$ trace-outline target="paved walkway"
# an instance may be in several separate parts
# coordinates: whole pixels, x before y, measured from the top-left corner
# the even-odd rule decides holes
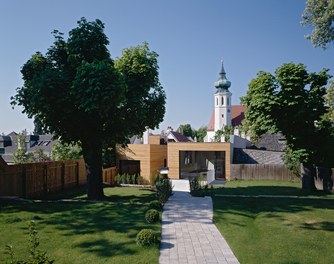
[[[192,197],[189,192],[189,184],[187,180],[173,180],[173,194],[165,205],[162,216],[162,238],[160,251],[159,264],[176,264],[180,263],[191,264],[220,263],[226,263],[230,264],[239,263],[226,241],[212,222],[212,218],[213,214],[211,197]]]

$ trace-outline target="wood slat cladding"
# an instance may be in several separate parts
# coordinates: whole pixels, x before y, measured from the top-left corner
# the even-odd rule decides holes
[[[149,138],[149,144],[160,145],[160,137],[161,139],[160,135],[150,135]]]
[[[119,167],[120,160],[136,160],[140,161],[140,166],[141,176],[148,181],[150,180],[150,176],[154,176],[158,173],[157,170],[164,166],[164,162],[167,158],[167,145],[147,144],[128,144],[128,146],[124,148],[120,146],[116,146],[116,162]]]
[[[231,147],[230,143],[222,143],[210,142],[206,143],[198,142],[188,142],[184,143],[168,143],[168,166],[169,170],[168,177],[174,179],[180,179],[180,161],[179,159],[180,151],[225,151],[226,162],[225,166],[225,170],[226,180],[230,180],[231,176],[230,168],[231,152]]]

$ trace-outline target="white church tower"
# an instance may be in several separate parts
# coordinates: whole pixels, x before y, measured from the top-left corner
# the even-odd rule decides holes
[[[220,74],[219,72],[220,77],[214,84],[217,90],[214,96],[214,113],[210,121],[208,128],[207,134],[204,140],[206,142],[210,142],[215,141],[215,135],[218,130],[223,130],[225,126],[231,126],[231,100],[232,94],[229,90],[230,85],[231,87],[231,82],[227,80],[225,71],[222,60],[222,66]]]
[[[231,82],[227,80],[226,75],[226,73],[223,64],[223,60],[222,62],[222,66],[219,79],[214,84],[217,89],[216,93],[214,95],[214,106],[215,104],[214,113],[214,129],[215,133],[218,130],[223,130],[225,126],[231,126],[231,101],[232,93],[227,89],[231,86]]]

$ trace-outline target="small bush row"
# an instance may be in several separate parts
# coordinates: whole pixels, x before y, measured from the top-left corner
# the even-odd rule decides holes
[[[159,212],[172,194],[172,184],[170,180],[166,177],[160,176],[152,177],[150,179],[151,184],[155,186],[157,194],[157,201],[151,201],[149,205],[150,209],[147,210],[145,214],[145,218],[148,223],[154,223],[160,220],[160,216],[160,212]],[[159,243],[158,235],[154,230],[150,229],[143,229],[137,234],[136,241],[137,244],[143,246],[151,246]]]
[[[148,184],[147,180],[146,180],[141,176],[137,174],[118,174],[115,176],[115,180],[118,185],[123,184],[132,184],[143,185]]]

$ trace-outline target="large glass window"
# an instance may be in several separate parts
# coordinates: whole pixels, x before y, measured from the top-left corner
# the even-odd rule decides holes
[[[119,173],[122,174],[127,174],[132,175],[136,174],[140,175],[140,161],[138,160],[120,160],[119,163]]]
[[[214,180],[221,180],[225,179],[225,166],[226,158],[225,151],[179,151],[180,175],[180,179],[188,179],[200,175],[206,180],[210,182]]]

